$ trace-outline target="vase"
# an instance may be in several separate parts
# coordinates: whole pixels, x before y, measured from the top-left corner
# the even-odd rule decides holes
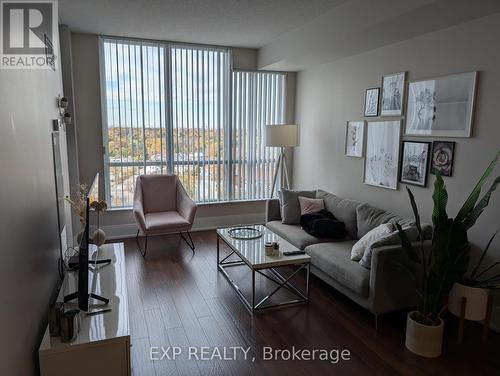
[[[423,357],[433,358],[441,356],[443,338],[444,326],[443,320],[439,319],[439,325],[425,325],[419,322],[415,319],[420,312],[413,311],[408,313],[407,320],[406,335],[405,344],[407,349],[413,353]]]
[[[102,246],[105,242],[106,240],[106,236],[105,232],[101,229],[98,229],[94,231],[93,236],[93,243],[98,247]]]
[[[449,295],[449,304],[448,308],[450,312],[456,316],[460,317],[462,309],[462,298],[466,298],[466,302],[465,319],[473,321],[481,321],[485,319],[487,314],[488,296],[488,291],[482,288],[472,287],[459,283],[455,283]]]

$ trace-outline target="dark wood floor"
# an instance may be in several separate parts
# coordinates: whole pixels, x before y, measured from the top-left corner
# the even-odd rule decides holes
[[[196,255],[177,236],[149,238],[148,257],[144,260],[138,251],[135,239],[125,240],[132,341],[131,357],[134,375],[285,375],[322,374],[351,375],[426,375],[473,375],[500,374],[500,335],[492,333],[487,344],[483,345],[480,340],[480,326],[470,323],[466,328],[464,345],[456,344],[456,321],[448,318],[443,354],[440,359],[422,359],[405,350],[404,344],[405,312],[384,315],[379,320],[379,332],[374,330],[373,316],[316,278],[311,279],[310,304],[285,308],[252,315],[248,313],[227,281],[216,269],[216,237],[214,231],[192,233],[196,248]],[[270,346],[276,349],[290,349],[294,346],[301,349],[350,350],[351,360],[333,364],[327,361],[262,361],[262,346]],[[249,359],[206,361],[188,361],[187,346],[227,347],[232,346],[251,347]],[[187,350],[175,360],[150,361],[150,346],[180,346]],[[234,272],[245,280],[245,271],[242,267]],[[260,282],[260,290],[268,287],[264,282]],[[221,250],[226,253],[228,249],[221,245]]]

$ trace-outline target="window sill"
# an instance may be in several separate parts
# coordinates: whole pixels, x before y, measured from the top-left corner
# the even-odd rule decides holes
[[[265,198],[261,199],[239,200],[222,201],[210,202],[199,203],[196,205],[201,206],[207,206],[222,205],[239,204],[257,202],[263,202],[268,200],[270,198]],[[132,206],[128,207],[118,207],[114,208],[112,207],[107,209],[108,212],[130,211],[134,208]]]

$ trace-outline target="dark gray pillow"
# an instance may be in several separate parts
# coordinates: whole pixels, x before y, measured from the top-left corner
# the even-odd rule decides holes
[[[357,237],[360,238],[373,229],[384,223],[388,223],[389,222],[393,223],[397,221],[402,227],[408,227],[414,225],[414,220],[410,218],[400,216],[372,206],[368,204],[364,203],[356,208],[357,218]]]
[[[286,189],[282,189],[279,193],[281,215],[283,224],[299,224],[300,222],[301,213],[300,206],[298,198],[300,196],[308,198],[316,198],[316,191],[295,191]]]
[[[336,218],[344,223],[349,236],[353,239],[356,239],[357,233],[357,221],[356,208],[362,203],[357,201],[346,199],[341,198],[331,193],[322,190],[318,190],[317,193],[316,198],[323,199],[324,201],[326,210],[330,211]]]

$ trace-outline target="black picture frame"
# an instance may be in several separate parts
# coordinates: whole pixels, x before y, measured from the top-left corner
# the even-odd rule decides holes
[[[439,168],[441,176],[447,177],[451,177],[453,174],[453,170],[455,150],[456,142],[454,141],[445,141],[437,140],[433,142],[432,152],[431,159],[431,165],[430,174],[436,175],[437,166],[436,168],[437,161],[435,159],[438,157],[435,155],[437,151],[436,149],[439,147],[443,148],[447,147],[448,151],[441,153],[442,157],[441,159],[445,158],[450,161],[446,163],[450,166],[446,168],[441,167]],[[439,164],[443,165],[446,161],[440,161]]]
[[[402,149],[400,161],[400,166],[399,181],[404,184],[416,186],[424,188],[427,187],[429,168],[431,156],[431,142],[418,141],[404,140],[402,144]],[[405,157],[406,154],[405,151],[406,146],[410,144],[418,144],[425,145],[426,149],[426,159],[424,163],[423,170],[423,181],[419,180],[413,180],[405,178],[407,175],[405,171],[406,164]],[[413,173],[419,173],[418,170]]]
[[[379,115],[380,109],[380,87],[372,87],[374,88],[370,88],[366,89],[365,93],[364,104],[364,117],[376,117]],[[372,91],[376,91],[376,98],[377,96],[376,105],[376,111],[374,114],[372,113],[367,114],[367,104],[368,94]]]

